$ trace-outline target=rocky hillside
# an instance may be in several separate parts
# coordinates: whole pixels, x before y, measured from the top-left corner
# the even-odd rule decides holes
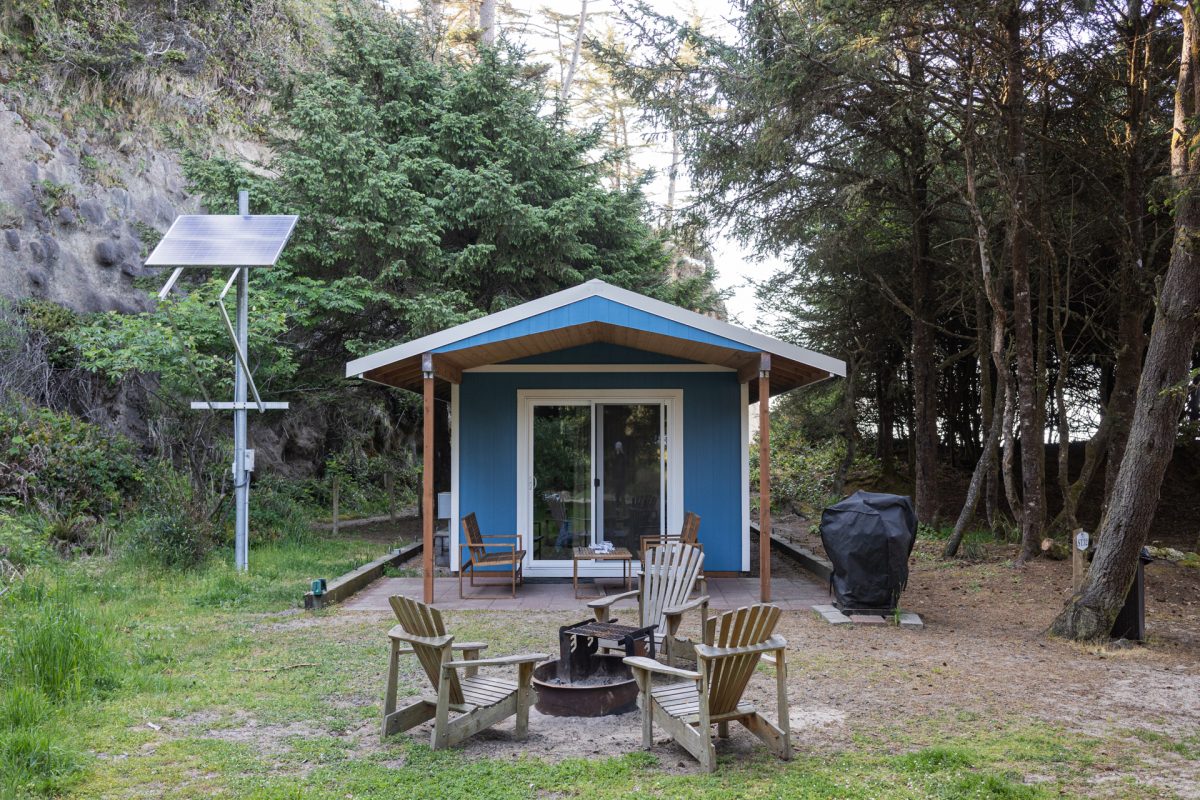
[[[195,210],[198,203],[189,196],[177,156],[130,135],[117,139],[72,122],[71,114],[49,109],[39,114],[10,95],[0,100],[0,228],[4,229],[0,258],[0,295],[13,299],[32,297],[54,301],[80,312],[114,311],[133,312],[149,308],[148,298],[132,284],[142,272],[145,240],[166,229],[177,214]]]
[[[147,249],[178,214],[198,210],[199,204],[188,192],[180,157],[187,149],[232,151],[253,160],[261,157],[266,88],[276,71],[300,66],[322,52],[324,4],[273,0],[245,3],[220,0],[191,4],[129,0],[62,0],[54,3],[14,0],[0,11],[0,297],[44,298],[81,312],[146,310],[149,298],[133,284]]]

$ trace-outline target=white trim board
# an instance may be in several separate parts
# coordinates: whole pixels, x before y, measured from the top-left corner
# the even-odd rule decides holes
[[[740,494],[742,542],[741,555],[741,570],[747,573],[750,569],[750,504],[749,425],[749,383],[740,384],[741,393],[740,414],[741,473],[741,490]]]
[[[459,482],[460,456],[459,452],[460,444],[459,426],[460,388],[459,384],[452,384],[450,405],[451,469],[451,518],[449,522],[450,534],[449,540],[451,549],[450,556],[450,567],[454,572],[458,572],[460,555],[459,540],[461,528],[460,515],[460,495]]]
[[[592,297],[599,297],[766,352],[802,363],[838,376],[845,376],[845,363],[840,360],[802,348],[767,335],[755,332],[612,285],[598,279],[594,279],[583,284],[402,344],[351,361],[346,366],[346,377],[360,377],[364,373],[395,362],[430,352],[462,340]]]

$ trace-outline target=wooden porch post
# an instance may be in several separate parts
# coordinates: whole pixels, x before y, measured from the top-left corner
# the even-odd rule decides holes
[[[771,579],[770,570],[771,548],[770,469],[769,388],[770,355],[765,353],[760,358],[758,388],[760,444],[759,455],[760,489],[760,516],[759,520],[760,532],[760,585],[761,601],[765,603],[771,600]]]
[[[434,600],[434,527],[436,510],[434,500],[434,377],[432,355],[427,353],[422,356],[423,386],[423,460],[422,497],[424,600],[425,604],[432,604]]]

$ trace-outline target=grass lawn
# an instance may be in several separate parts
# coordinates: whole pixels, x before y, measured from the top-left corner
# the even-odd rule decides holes
[[[27,587],[0,601],[0,636],[30,636],[38,614],[57,603],[75,608],[102,639],[103,677],[17,727],[17,701],[10,697],[0,733],[0,794],[103,798],[348,798],[352,797],[481,798],[569,797],[1034,798],[1069,796],[1154,797],[1195,796],[1196,786],[1141,783],[1127,763],[1196,775],[1200,737],[1186,739],[1137,724],[1084,733],[1030,718],[1021,708],[986,716],[964,704],[889,710],[843,725],[836,737],[798,728],[795,761],[781,764],[756,747],[723,756],[717,775],[702,775],[674,745],[659,745],[651,752],[603,752],[583,759],[505,743],[512,721],[485,740],[505,744],[503,753],[472,742],[447,752],[430,752],[423,736],[398,735],[381,744],[376,736],[386,656],[387,616],[331,610],[310,614],[298,609],[309,579],[334,576],[378,555],[379,545],[360,540],[255,546],[248,577],[230,571],[224,553],[200,570],[173,573],[100,558],[56,566],[29,576]],[[459,611],[448,618],[459,637],[488,641],[494,654],[546,649],[560,620],[551,615]],[[880,681],[888,674],[857,655],[853,643],[838,643],[830,650],[805,646],[791,658],[792,703],[802,711],[819,675],[833,681],[857,659]],[[982,664],[962,664],[949,655],[952,680],[1005,680]],[[409,693],[421,689],[423,678],[410,663],[401,678]],[[635,714],[622,718],[636,739],[639,723]],[[578,720],[578,737],[588,737],[588,722]]]

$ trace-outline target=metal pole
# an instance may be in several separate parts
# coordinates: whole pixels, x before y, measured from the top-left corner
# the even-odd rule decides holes
[[[237,571],[248,571],[249,473],[247,469],[247,379],[235,357],[234,418],[234,456],[233,473],[235,493],[235,559]],[[237,285],[236,339],[242,353],[248,352],[248,268],[239,269]],[[239,190],[238,196],[239,214],[244,217],[249,215],[248,190]]]

